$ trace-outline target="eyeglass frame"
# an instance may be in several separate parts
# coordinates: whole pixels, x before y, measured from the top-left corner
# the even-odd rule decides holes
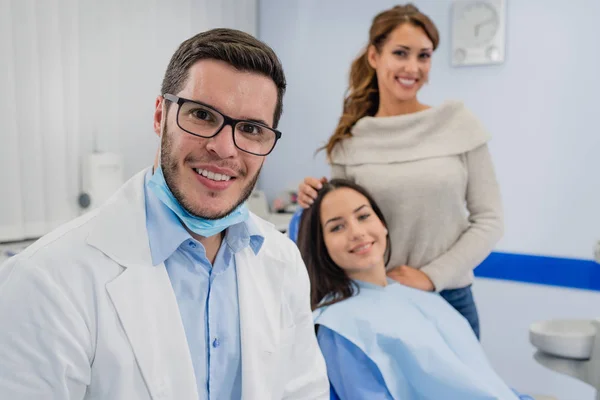
[[[181,97],[172,94],[166,93],[161,96],[166,100],[178,105],[176,120],[178,127],[189,134],[198,137],[208,139],[215,137],[222,131],[225,126],[231,126],[232,130],[232,137],[235,147],[243,152],[257,156],[267,156],[273,151],[278,141],[282,135],[280,131],[270,127],[265,124],[256,121],[248,120],[235,119],[224,114],[213,107],[202,102]],[[223,123],[212,136],[204,136],[188,131],[181,126],[179,122],[179,112],[182,106],[185,102],[189,102],[200,105],[209,109],[210,110],[223,117]],[[275,140],[269,152],[262,154],[254,153],[239,147],[236,142],[235,137],[235,126],[239,123],[248,123],[268,129],[275,133]]]

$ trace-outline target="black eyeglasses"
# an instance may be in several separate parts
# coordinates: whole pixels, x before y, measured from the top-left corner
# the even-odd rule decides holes
[[[211,138],[219,134],[225,125],[231,126],[234,144],[239,149],[247,153],[259,156],[266,156],[273,150],[277,142],[281,137],[281,132],[271,128],[261,123],[254,121],[234,119],[221,113],[213,108],[200,102],[183,98],[170,94],[164,94],[162,98],[177,104],[178,108],[176,121],[179,128],[192,135],[204,138]]]

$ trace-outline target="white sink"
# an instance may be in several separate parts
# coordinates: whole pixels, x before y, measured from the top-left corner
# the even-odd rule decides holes
[[[530,341],[537,349],[543,352],[554,356],[578,360],[585,360],[590,359],[596,333],[596,328],[591,320],[584,320],[566,319],[564,320],[553,320],[537,322],[530,326]]]

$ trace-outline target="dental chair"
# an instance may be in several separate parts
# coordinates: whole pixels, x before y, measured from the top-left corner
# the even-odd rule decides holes
[[[303,209],[299,208],[291,217],[287,231],[288,236],[293,242],[297,241],[299,226],[300,221]]]
[[[533,357],[539,364],[553,371],[573,377],[590,385],[596,389],[596,400],[600,400],[600,335],[596,335],[600,330],[600,320],[550,320],[535,323],[530,326],[530,342],[537,350]]]

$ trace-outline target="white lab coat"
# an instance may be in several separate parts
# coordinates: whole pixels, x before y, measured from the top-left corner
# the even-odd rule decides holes
[[[144,170],[129,181],[100,209],[58,228],[0,267],[0,399],[25,400],[197,400],[198,396],[192,363],[175,296],[164,265],[152,267],[145,220],[144,175]],[[329,385],[324,361],[315,337],[309,301],[309,282],[306,270],[295,245],[266,222],[252,215],[265,238],[262,249],[256,256],[250,247],[236,254],[240,315],[242,366],[242,400],[293,399],[329,399]]]

